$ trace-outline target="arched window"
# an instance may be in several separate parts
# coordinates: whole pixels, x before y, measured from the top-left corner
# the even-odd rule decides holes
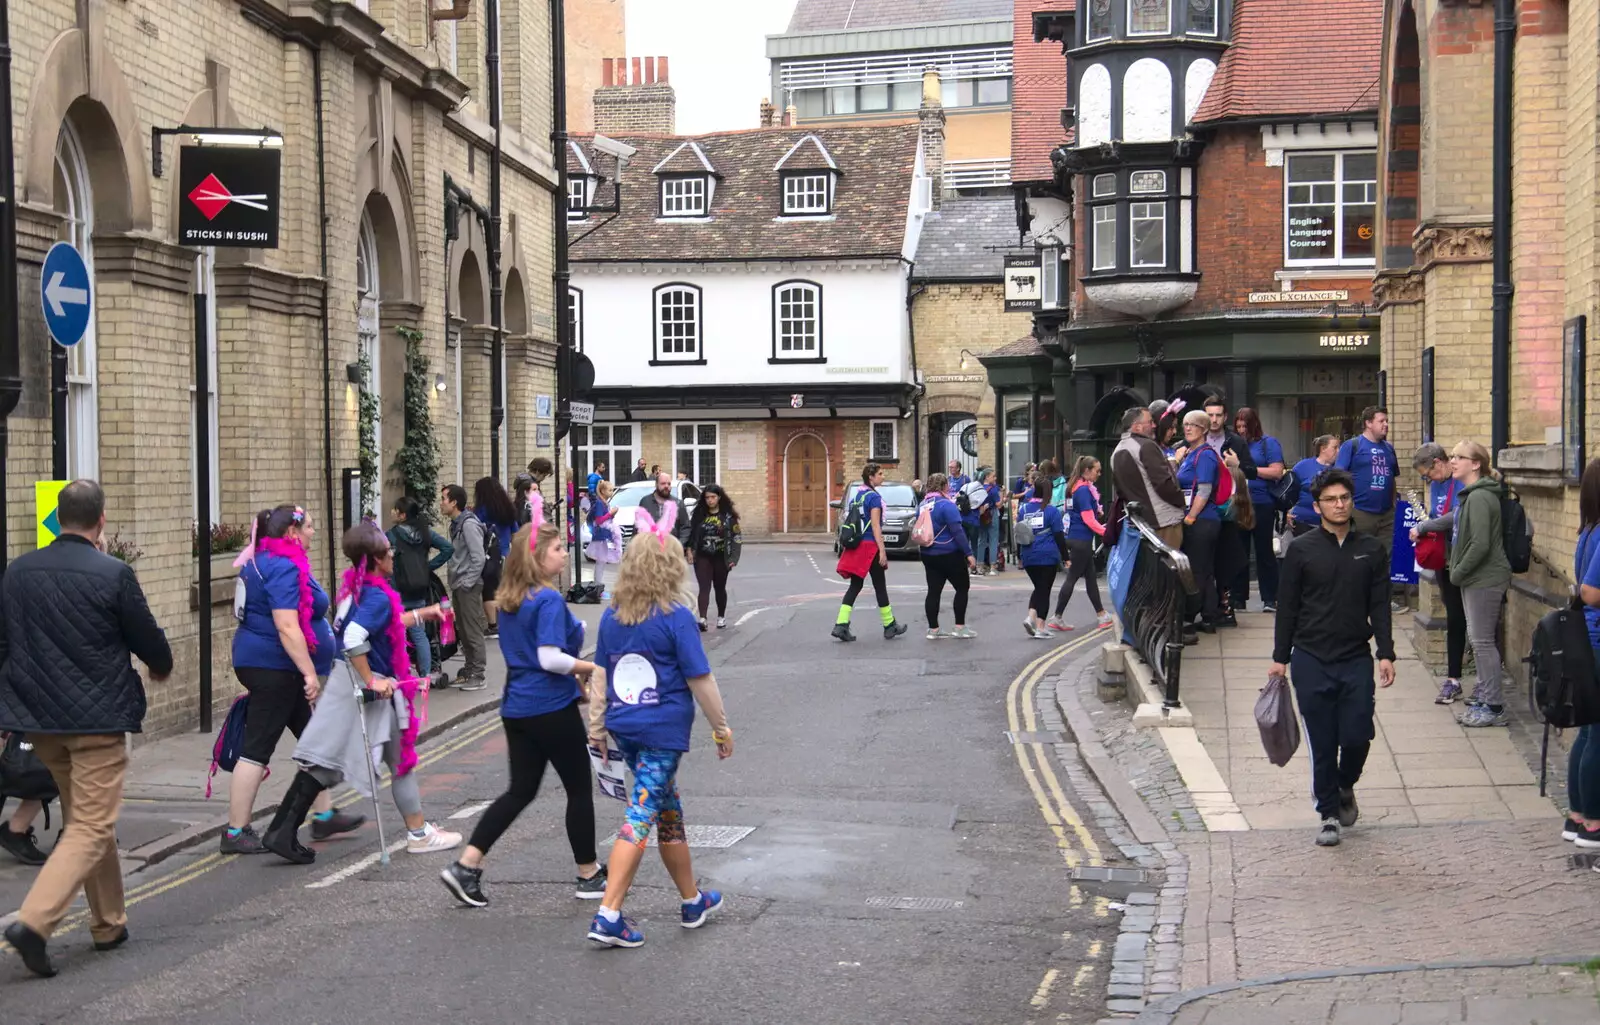
[[[363,493],[368,499],[364,512],[378,517],[382,511],[382,429],[380,317],[380,268],[375,230],[369,216],[363,212],[357,246],[358,350],[360,359],[366,365],[366,373],[360,388],[375,401],[380,414],[372,418],[370,443],[374,452],[378,453],[379,469],[370,482],[364,481]]]
[[[660,286],[654,290],[655,349],[652,364],[669,363],[704,363],[701,288],[690,284],[676,283]]]
[[[67,349],[67,474],[70,479],[99,477],[99,459],[96,317],[91,307],[89,321],[81,342]],[[93,238],[93,198],[84,150],[71,123],[64,123],[59,133],[55,159],[54,206],[62,221],[57,238],[74,246],[84,259],[92,286],[94,281]]]
[[[1185,123],[1190,122],[1202,102],[1217,69],[1216,63],[1203,58],[1194,61],[1189,65],[1185,77]]]
[[[1164,141],[1173,137],[1172,110],[1173,94],[1171,73],[1166,64],[1153,58],[1143,58],[1131,64],[1125,75],[1122,93],[1123,105],[1122,139],[1126,142],[1141,142]]]
[[[1085,70],[1080,85],[1078,146],[1087,148],[1109,141],[1111,137],[1111,113],[1112,93],[1110,73],[1103,64],[1094,64]]]
[[[823,346],[822,289],[820,285],[805,281],[786,281],[773,286],[773,351],[770,362],[822,362],[824,358]]]

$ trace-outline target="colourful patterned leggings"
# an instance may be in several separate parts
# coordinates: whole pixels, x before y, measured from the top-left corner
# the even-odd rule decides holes
[[[659,843],[686,843],[681,804],[674,777],[684,752],[649,748],[638,748],[618,740],[618,745],[634,774],[634,784],[626,821],[619,833],[619,838],[643,848],[647,845],[652,828],[659,826]]]

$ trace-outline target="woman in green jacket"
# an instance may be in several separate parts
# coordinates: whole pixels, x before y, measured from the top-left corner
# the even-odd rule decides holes
[[[1512,575],[1504,547],[1500,503],[1505,491],[1491,468],[1489,452],[1478,442],[1462,441],[1451,452],[1452,473],[1459,486],[1455,506],[1455,519],[1447,565],[1450,581],[1460,589],[1466,618],[1468,639],[1475,656],[1477,679],[1475,690],[1458,722],[1465,727],[1505,726],[1501,653],[1496,638],[1504,600]]]

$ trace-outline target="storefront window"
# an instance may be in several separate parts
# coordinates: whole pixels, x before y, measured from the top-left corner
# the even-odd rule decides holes
[[[1290,154],[1286,161],[1286,261],[1290,264],[1373,264],[1377,186],[1375,153]]]

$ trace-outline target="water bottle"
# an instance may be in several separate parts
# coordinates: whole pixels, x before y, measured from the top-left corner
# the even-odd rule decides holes
[[[443,614],[439,629],[440,644],[447,646],[455,643],[456,637],[454,622],[454,615],[450,598],[447,596],[442,598],[439,604]]]

